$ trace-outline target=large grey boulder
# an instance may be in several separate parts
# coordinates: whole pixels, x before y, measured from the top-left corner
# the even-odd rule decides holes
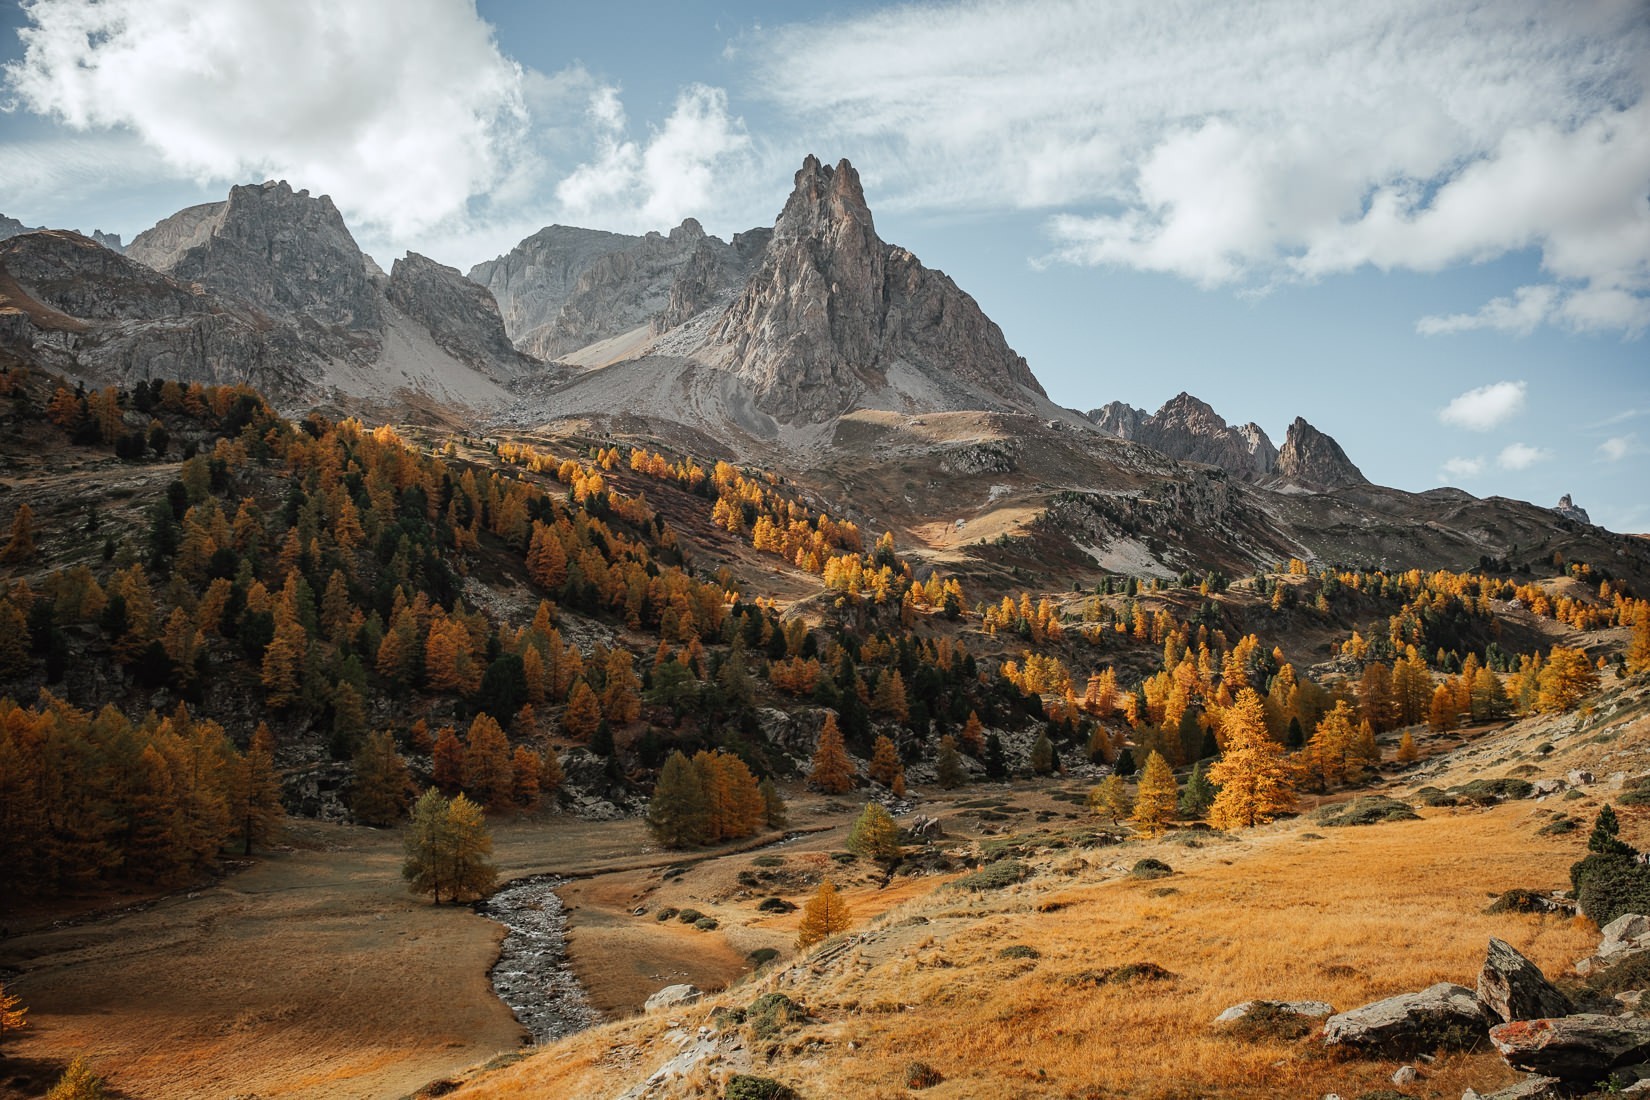
[[[1327,1018],[1335,1012],[1329,1003],[1318,1001],[1289,1001],[1251,1000],[1228,1007],[1217,1016],[1214,1022],[1221,1025],[1232,1024],[1259,1014],[1283,1015],[1307,1018]]]
[[[1585,1013],[1559,1018],[1509,1022],[1493,1027],[1488,1034],[1495,1047],[1512,1067],[1568,1080],[1595,1081],[1613,1068],[1634,1064],[1650,1057],[1650,1020]]]
[[[1451,983],[1438,983],[1423,991],[1386,998],[1328,1018],[1322,1035],[1325,1044],[1401,1056],[1443,1048],[1463,1048],[1482,1038],[1489,1022],[1473,990]]]
[[[650,1012],[661,1009],[668,1009],[688,1006],[698,1002],[703,996],[703,992],[691,984],[675,984],[663,988],[649,997],[644,1006],[645,1011]]]
[[[1650,950],[1650,918],[1637,914],[1623,914],[1604,926],[1599,947],[1594,955],[1578,961],[1575,965],[1576,973],[1585,977],[1614,965],[1631,956]]]
[[[1551,984],[1536,966],[1509,944],[1497,938],[1491,938],[1485,962],[1477,980],[1478,1000],[1503,1022],[1565,1016],[1573,1012],[1575,1008],[1568,998]]]

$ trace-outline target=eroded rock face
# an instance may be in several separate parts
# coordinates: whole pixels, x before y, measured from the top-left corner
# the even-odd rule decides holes
[[[369,334],[383,328],[382,298],[372,279],[372,271],[329,196],[311,197],[307,190],[294,191],[285,181],[233,187],[226,202],[193,207],[167,219],[135,238],[126,250],[129,257],[185,281],[195,281],[217,292],[274,314],[298,317],[322,328]]]
[[[1568,1015],[1575,1009],[1570,1000],[1550,983],[1536,966],[1509,944],[1491,937],[1485,963],[1477,980],[1477,994],[1481,1003],[1504,1022]]]
[[[1142,423],[1150,418],[1145,409],[1137,408],[1120,401],[1113,401],[1097,409],[1090,410],[1085,415],[1106,433],[1125,440],[1133,440]]]
[[[476,368],[508,379],[532,365],[532,360],[517,351],[507,335],[495,301],[487,289],[465,278],[459,271],[412,252],[393,264],[386,295],[392,304],[427,328],[439,345]]]
[[[1595,954],[1574,964],[1578,975],[1587,976],[1608,968],[1634,955],[1650,950],[1650,919],[1642,915],[1629,913],[1619,916],[1601,929],[1601,942]]]
[[[755,273],[714,330],[709,350],[754,390],[758,407],[784,422],[820,422],[851,410],[869,391],[922,389],[932,408],[963,407],[1031,410],[1036,397],[1047,397],[1022,358],[1009,348],[999,328],[945,275],[925,268],[910,252],[884,243],[878,236],[857,173],[845,159],[833,169],[810,155],[795,177],[795,184]]]
[[[1571,494],[1565,493],[1552,510],[1566,519],[1585,524],[1590,524],[1590,518],[1586,510],[1574,504]]]
[[[1287,478],[1307,484],[1324,487],[1369,484],[1366,479],[1333,438],[1317,430],[1301,417],[1296,417],[1289,427],[1284,445],[1278,453],[1276,466],[1277,472]]]

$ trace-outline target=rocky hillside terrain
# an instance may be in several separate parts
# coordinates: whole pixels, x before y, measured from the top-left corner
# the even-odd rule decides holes
[[[500,404],[506,397],[503,384],[544,368],[511,346],[491,295],[453,270],[411,254],[387,276],[358,248],[331,199],[294,190],[283,181],[233,188],[227,200],[182,210],[133,239],[125,257],[78,235],[49,232],[20,233],[3,244],[8,345],[31,359],[93,385],[129,386],[149,378],[252,385],[292,412],[335,400],[364,400],[406,412],[408,396],[461,410]]]
[[[1236,476],[1252,479],[1271,474],[1277,468],[1278,452],[1259,425],[1228,426],[1212,407],[1183,391],[1152,415],[1118,401],[1087,414],[1103,430],[1120,438],[1138,442],[1177,459],[1217,466]]]

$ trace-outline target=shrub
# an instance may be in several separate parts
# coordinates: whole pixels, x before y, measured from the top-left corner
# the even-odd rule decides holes
[[[796,1095],[791,1089],[771,1078],[742,1074],[736,1074],[729,1079],[724,1094],[725,1100],[792,1100]]]
[[[83,1056],[75,1056],[60,1079],[46,1094],[46,1100],[103,1100],[105,1093],[102,1079],[92,1072]]]
[[[659,910],[656,915],[656,920],[660,922],[664,922],[676,917],[679,911],[677,909],[668,907]]]
[[[767,993],[756,998],[746,1010],[746,1020],[754,1037],[760,1039],[775,1039],[787,1025],[803,1020],[806,1015],[797,1003],[781,993]]]
[[[926,1063],[919,1061],[914,1061],[906,1067],[902,1076],[902,1082],[907,1089],[920,1090],[935,1086],[943,1082],[944,1078],[938,1071]]]
[[[710,931],[714,930],[719,926],[717,919],[710,917],[702,917],[694,922],[693,927],[700,931]]]
[[[769,947],[764,947],[751,951],[747,956],[747,960],[754,967],[759,969],[778,958],[780,954],[779,950]]]
[[[765,898],[757,904],[757,909],[762,912],[779,913],[787,913],[795,910],[798,906],[786,900],[775,896]]]
[[[1263,1002],[1253,1006],[1241,1017],[1221,1026],[1221,1031],[1234,1038],[1248,1042],[1291,1041],[1300,1039],[1322,1027],[1323,1019],[1288,1010],[1277,1003]]]
[[[1492,780],[1474,780],[1458,788],[1451,788],[1451,793],[1456,793],[1474,803],[1480,805],[1486,805],[1505,800],[1518,800],[1528,798],[1533,794],[1533,785],[1525,780],[1511,777]]]
[[[677,914],[677,918],[681,923],[688,924],[692,924],[704,917],[704,914],[694,908],[683,909]]]
[[[1359,797],[1347,803],[1322,809],[1315,816],[1316,823],[1326,827],[1345,827],[1370,825],[1392,821],[1416,820],[1420,817],[1404,802],[1384,796],[1375,795]]]
[[[1027,865],[1013,860],[1003,860],[990,864],[979,871],[955,880],[950,884],[952,888],[979,891],[1001,889],[1024,880],[1030,876],[1031,870]]]
[[[1614,854],[1593,853],[1571,867],[1571,875],[1580,911],[1601,927],[1626,913],[1643,913],[1650,910],[1650,869],[1637,863],[1632,857]]]
[[[1167,864],[1159,860],[1151,858],[1145,858],[1136,862],[1129,873],[1131,878],[1150,880],[1169,876],[1173,874],[1172,868]]]
[[[1531,890],[1514,888],[1503,893],[1483,912],[1487,915],[1494,915],[1506,913],[1543,914],[1559,911],[1563,907],[1545,894]]]
[[[998,953],[998,957],[1004,959],[1036,959],[1041,957],[1041,953],[1034,947],[1024,944],[1012,944],[1001,949]]]
[[[1545,836],[1557,836],[1566,835],[1576,831],[1580,828],[1580,824],[1576,819],[1561,815],[1538,830],[1538,835]]]

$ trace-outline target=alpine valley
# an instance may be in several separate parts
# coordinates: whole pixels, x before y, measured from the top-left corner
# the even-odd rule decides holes
[[[132,239],[0,224],[0,759],[0,1099],[32,1097],[79,1071],[124,1097],[805,1097],[1576,1096],[1650,1080],[1650,1023],[1638,1014],[1650,951],[1650,879],[1633,843],[1650,843],[1650,540],[1593,526],[1582,507],[1373,485],[1330,434],[1296,416],[1280,444],[1184,391],[1153,413],[1116,401],[1088,412],[1058,406],[969,293],[878,233],[855,167],[806,157],[774,223],[718,240],[693,220],[642,237],[552,224],[466,273],[411,252],[384,271],[360,249],[332,200],[272,180],[174,214]]]

